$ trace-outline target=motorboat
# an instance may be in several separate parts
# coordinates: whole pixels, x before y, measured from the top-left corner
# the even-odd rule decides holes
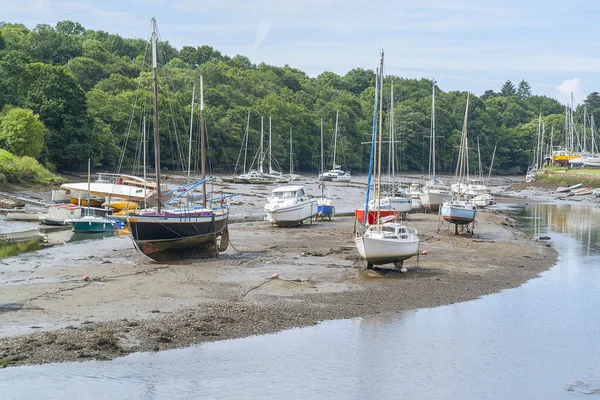
[[[302,225],[305,220],[310,219],[316,216],[318,212],[318,207],[317,200],[309,198],[305,193],[303,186],[283,186],[273,190],[271,196],[267,199],[267,203],[264,207],[265,219],[272,224],[282,227],[298,225]]]

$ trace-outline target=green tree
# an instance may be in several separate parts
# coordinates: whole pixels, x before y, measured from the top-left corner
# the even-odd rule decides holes
[[[530,84],[526,81],[522,79],[519,83],[516,95],[523,100],[531,96],[531,88]]]
[[[513,83],[509,80],[507,80],[502,87],[500,93],[501,96],[510,97],[515,96],[517,93]]]
[[[108,76],[102,64],[93,59],[85,57],[75,57],[68,62],[67,67],[69,70],[77,80],[82,88],[86,91],[90,90],[93,87],[100,81]]]
[[[0,125],[0,142],[6,143],[6,149],[18,156],[29,156],[34,158],[38,158],[44,147],[44,140],[46,132],[46,128],[39,118],[39,115],[34,114],[32,110],[19,108],[11,108],[1,120]]]

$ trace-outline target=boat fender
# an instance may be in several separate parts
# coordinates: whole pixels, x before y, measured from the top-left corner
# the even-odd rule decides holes
[[[426,255],[430,252],[427,250],[423,250],[422,253],[424,255]]]

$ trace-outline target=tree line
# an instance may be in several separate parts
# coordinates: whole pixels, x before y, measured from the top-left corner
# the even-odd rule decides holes
[[[31,156],[53,170],[82,170],[90,158],[95,167],[108,170],[139,165],[144,119],[147,132],[152,132],[151,104],[152,90],[148,60],[149,46],[146,40],[128,38],[102,31],[89,30],[72,21],[62,21],[53,26],[41,24],[30,30],[22,24],[0,23],[0,147],[19,155]],[[259,148],[261,117],[272,119],[272,144],[274,157],[285,171],[289,163],[289,143],[291,130],[295,171],[319,171],[320,121],[323,120],[327,154],[332,154],[331,145],[336,113],[339,112],[337,163],[350,171],[363,172],[367,170],[370,146],[363,144],[371,139],[375,88],[375,72],[366,68],[356,68],[342,76],[328,71],[314,77],[288,65],[282,67],[253,63],[243,55],[227,56],[208,45],[185,46],[179,50],[163,40],[158,45],[162,64],[159,84],[162,167],[181,170],[186,164],[193,88],[197,100],[199,75],[203,75],[209,155],[212,170],[233,173],[243,140],[249,111],[249,160]],[[557,147],[564,138],[565,106],[550,97],[533,95],[529,83],[523,80],[516,85],[508,80],[498,91],[488,90],[480,96],[471,95],[468,131],[472,149],[471,168],[477,168],[477,140],[484,166],[489,164],[496,145],[494,170],[500,173],[519,173],[527,170],[537,138],[538,114],[542,114],[547,136],[553,128]],[[393,81],[397,159],[400,170],[428,171],[431,118],[432,80],[386,76],[384,84],[384,120],[389,121],[391,86]],[[445,92],[436,87],[437,171],[453,172],[462,128],[467,93],[462,91]],[[600,117],[600,95],[594,91],[575,111],[577,128],[583,124],[583,106],[587,106],[587,115]],[[150,162],[152,158],[152,139],[149,133],[148,145]],[[196,115],[191,131],[199,131]],[[384,122],[384,132],[390,131],[388,122]],[[195,145],[193,153],[196,160],[198,151]]]

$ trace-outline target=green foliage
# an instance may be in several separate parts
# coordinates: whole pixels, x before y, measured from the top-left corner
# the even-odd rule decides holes
[[[354,172],[366,172],[370,148],[362,143],[369,140],[372,129],[375,75],[372,69],[356,68],[342,75],[327,71],[314,78],[295,68],[252,63],[245,55],[228,56],[208,45],[186,46],[178,50],[166,42],[159,42],[159,129],[161,136],[163,166],[170,169],[186,167],[193,82],[197,101],[200,74],[204,79],[205,111],[210,163],[213,169],[233,171],[242,144],[248,111],[251,112],[249,131],[249,159],[254,158],[259,146],[261,116],[272,119],[272,144],[277,165],[288,167],[289,163],[289,131],[293,132],[295,167],[305,171],[318,171],[320,147],[320,118],[324,121],[325,143],[330,166],[335,115],[339,111],[338,163]],[[150,160],[153,155],[152,83],[148,57],[151,48],[146,40],[123,37],[103,31],[87,30],[75,21],[60,21],[55,26],[39,25],[32,31],[20,24],[0,24],[0,109],[25,108],[32,110],[47,129],[44,147],[37,157],[46,164],[62,169],[83,169],[89,157],[96,167],[110,169],[119,164],[122,150],[124,166],[139,165],[142,132],[145,118]],[[528,166],[537,133],[537,118],[541,112],[547,131],[555,130],[554,145],[561,145],[564,140],[564,107],[552,98],[532,95],[529,83],[522,79],[517,87],[508,80],[499,91],[488,90],[480,97],[472,96],[468,127],[471,144],[479,139],[483,165],[489,164],[494,146],[498,146],[494,170],[502,172],[523,171]],[[388,76],[383,85],[383,132],[389,129],[391,82],[394,81],[395,123],[399,164],[402,169],[427,171],[431,122],[431,81]],[[437,170],[451,173],[456,165],[456,153],[464,116],[466,92],[444,92],[438,89],[436,95]],[[600,119],[600,93],[591,93],[585,101],[588,115]],[[197,105],[192,130],[195,136],[199,131]],[[194,138],[192,155],[197,161],[199,150]],[[471,168],[476,169],[477,159],[473,151]],[[580,108],[576,112],[579,117],[584,111]]]
[[[63,182],[66,180],[54,174],[53,174],[31,157],[19,157],[12,154],[6,150],[0,149],[0,176],[3,176],[7,182],[14,183],[31,182],[40,183]]]
[[[6,145],[6,149],[19,156],[29,156],[35,158],[39,157],[44,147],[44,140],[46,129],[44,125],[39,119],[39,115],[33,113],[31,110],[19,108],[12,108],[4,115],[0,121],[0,145],[4,142]]]

